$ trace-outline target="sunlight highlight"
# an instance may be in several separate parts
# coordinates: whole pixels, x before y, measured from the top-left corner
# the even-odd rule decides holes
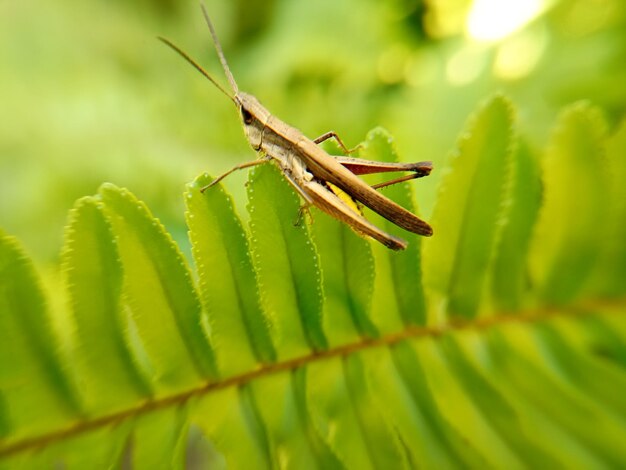
[[[544,1],[540,0],[474,0],[467,19],[466,32],[471,38],[484,41],[496,41],[504,38],[520,29],[539,15],[543,11]]]

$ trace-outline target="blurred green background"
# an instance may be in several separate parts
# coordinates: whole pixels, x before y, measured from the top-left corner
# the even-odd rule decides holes
[[[334,129],[350,147],[362,140],[368,130],[380,124],[394,135],[401,158],[408,161],[433,160],[437,171],[443,167],[469,114],[484,98],[500,90],[510,96],[517,107],[520,127],[533,148],[543,147],[560,107],[583,98],[602,106],[612,127],[623,117],[626,101],[626,3],[622,0],[430,0],[302,0],[230,1],[206,0],[207,5],[240,88],[256,95],[272,112],[312,137]],[[225,83],[197,2],[166,0],[51,2],[0,0],[0,227],[19,238],[40,265],[53,267],[57,262],[66,215],[76,198],[94,193],[102,181],[128,187],[151,208],[185,250],[187,244],[182,195],[186,183],[205,170],[214,175],[255,157],[243,136],[238,116],[230,102],[187,64],[156,40],[156,35],[168,36]],[[414,184],[422,213],[429,219],[441,170]],[[242,213],[245,209],[244,172],[224,181]]]

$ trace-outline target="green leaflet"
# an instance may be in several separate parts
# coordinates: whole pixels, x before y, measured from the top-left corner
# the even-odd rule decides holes
[[[199,463],[205,464],[207,468],[223,470],[227,468],[224,456],[215,447],[216,440],[210,441],[201,429],[196,424],[190,424],[188,431],[188,439],[186,444],[185,465]],[[239,468],[231,465],[229,468]],[[224,449],[221,445],[219,449]]]
[[[366,368],[367,361],[359,354],[353,354],[343,359],[343,370],[349,395],[357,417],[357,421],[365,441],[369,458],[375,468],[408,468],[409,465],[399,436],[390,425],[385,414],[381,411],[385,404],[379,401],[372,395]]]
[[[263,422],[260,418],[252,393],[247,386],[239,388],[232,387],[200,398],[193,408],[191,419],[192,425],[197,425],[225,456],[226,464],[229,469],[270,468],[276,468],[276,457],[268,439],[268,435]]]
[[[606,295],[615,296],[624,295],[626,288],[626,240],[626,194],[626,141],[626,118],[617,130],[606,143],[606,162],[609,180],[609,197],[601,203],[606,207],[605,212],[607,218],[606,231],[601,234],[600,261],[596,270],[591,289],[597,295]]]
[[[252,389],[260,414],[272,439],[271,444],[276,450],[276,463],[281,467],[296,467],[306,469],[326,468],[333,469],[340,469],[344,466],[310,420],[306,396],[306,378],[301,375],[306,373],[302,370],[297,370],[290,373],[283,373],[259,379],[253,384]]]
[[[122,466],[128,459],[128,449],[126,445],[132,424],[131,420],[127,420],[116,426],[107,426],[91,431],[82,433],[53,446],[45,452],[46,463],[39,468],[52,468],[56,466],[70,470],[80,470],[90,468],[113,468]],[[24,468],[37,468],[36,466],[31,467],[29,462]]]
[[[374,364],[372,374],[377,380],[372,380],[372,385],[383,401],[389,404],[389,416],[405,442],[415,442],[412,461],[421,461],[430,462],[433,468],[479,468],[485,466],[485,460],[478,454],[473,446],[469,446],[461,434],[457,432],[438,407],[433,390],[429,383],[430,378],[426,373],[414,348],[406,341],[392,348],[391,353],[392,365],[383,354]],[[394,385],[393,391],[388,389]]]
[[[474,117],[459,144],[459,149],[451,164],[451,171],[444,179],[431,221],[436,236],[424,241],[424,270],[425,282],[431,294],[432,321],[437,321],[442,309],[449,315],[473,317],[477,314],[482,296],[482,292],[496,241],[506,194],[505,185],[510,180],[509,173],[510,159],[514,141],[512,131],[513,112],[510,103],[503,96],[497,96],[486,103]]]
[[[188,268],[180,252],[160,223],[152,217],[145,205],[124,189],[119,189],[107,183],[99,191],[115,234],[125,274],[124,297],[134,323],[141,346],[145,349],[152,374],[153,386],[163,392],[180,391],[197,385],[205,378],[211,378],[216,376],[213,352],[202,327],[202,309],[193,285]]]
[[[312,419],[308,387],[308,380],[316,380],[316,377],[311,377],[306,368],[302,367],[294,370],[291,374],[292,384],[292,388],[299,421],[319,468],[330,469],[341,469],[346,468],[344,463],[338,457],[335,452],[330,446],[327,440],[323,438]]]
[[[324,322],[331,346],[344,344],[357,341],[360,336],[373,338],[379,336],[378,330],[370,318],[370,309],[374,280],[374,262],[370,242],[356,234],[350,227],[317,210],[312,213],[313,220],[311,225],[323,275],[324,311]]]
[[[186,468],[187,433],[187,411],[185,407],[170,407],[139,417],[134,424],[132,433],[126,442],[127,461],[132,464],[132,468],[157,468],[178,469],[182,470]]]
[[[556,460],[559,466],[567,468],[578,465],[584,464],[592,467],[598,463],[572,434],[562,427],[560,422],[549,417],[537,406],[532,393],[528,393],[519,388],[514,378],[518,371],[507,368],[511,358],[502,355],[519,355],[518,348],[507,348],[505,343],[498,340],[502,337],[499,331],[484,338],[474,333],[459,339],[459,345],[463,348],[462,352],[472,364],[501,396],[501,402],[505,400],[504,406],[510,407],[516,411],[515,420],[518,424],[519,429],[514,429],[511,425],[509,433],[514,437],[516,432],[522,432],[528,446],[534,447],[539,453],[531,457],[537,462],[538,456],[543,455],[539,463],[544,466]]]
[[[617,368],[598,354],[586,354],[582,352],[594,347],[595,340],[593,332],[593,326],[587,322],[570,323],[557,320],[548,325],[536,327],[536,331],[545,349],[546,356],[550,357],[554,363],[559,365],[562,380],[569,382],[572,388],[580,389],[583,395],[592,396],[600,403],[609,405],[613,412],[613,416],[618,419],[626,426],[626,395],[618,393],[614,390],[626,390],[626,379]],[[605,386],[609,383],[613,384],[611,388]]]
[[[252,253],[255,266],[258,272],[259,287],[264,307],[272,322],[274,338],[279,357],[284,358],[307,354],[311,349],[316,350],[326,349],[328,344],[322,325],[322,300],[319,262],[304,224],[295,225],[300,211],[298,197],[273,165],[266,164],[251,171],[247,187],[248,191]]]
[[[518,459],[535,468],[553,468],[559,464],[549,453],[549,449],[544,449],[545,444],[541,442],[533,442],[533,439],[529,439],[520,421],[520,415],[525,413],[523,409],[516,409],[500,392],[495,385],[486,380],[477,368],[467,359],[468,355],[460,347],[458,343],[469,343],[468,348],[481,348],[481,338],[474,339],[471,334],[460,334],[443,339],[440,343],[441,348],[447,360],[447,364],[458,381],[459,387],[465,391],[465,395],[471,400],[481,414],[486,417],[487,423],[503,440],[505,444]]]
[[[332,450],[344,464],[346,468],[354,468],[365,469],[374,468],[359,420],[358,415],[348,389],[344,372],[343,362],[341,358],[335,358],[321,363],[312,364],[307,367],[307,393],[309,400],[311,419],[319,434],[325,439]]]
[[[0,330],[2,337],[0,343],[0,440],[17,438],[38,434],[57,428],[67,422],[79,418],[82,413],[73,385],[67,376],[62,363],[68,359],[60,356],[58,339],[53,335],[47,305],[32,263],[14,238],[0,233]]]
[[[527,262],[529,247],[541,202],[541,183],[538,165],[527,144],[523,141],[517,148],[513,155],[511,184],[509,200],[505,209],[504,220],[502,231],[494,260],[491,283],[492,294],[496,309],[510,312],[522,308],[524,304],[523,300],[529,288]]]
[[[492,415],[484,413],[464,387],[462,378],[455,375],[448,362],[445,352],[440,347],[437,341],[427,338],[413,344],[422,367],[425,373],[430,389],[436,391],[433,395],[438,409],[445,420],[449,422],[468,444],[477,451],[490,466],[506,468],[519,468],[523,466],[521,456],[517,455],[506,441],[505,437],[500,435],[490,422]]]
[[[592,397],[585,394],[582,388],[575,387],[562,380],[561,364],[552,360],[549,344],[531,328],[521,329],[517,324],[502,329],[502,334],[496,332],[492,335],[493,345],[493,355],[499,359],[502,367],[506,368],[506,374],[516,392],[522,394],[541,415],[551,415],[551,421],[565,438],[569,440],[568,447],[579,454],[579,460],[584,467],[602,467],[624,459],[624,450],[613,441],[624,433],[624,426]],[[519,345],[514,350],[510,345]],[[594,426],[588,426],[591,421]]]
[[[379,277],[379,283],[380,295],[385,295],[385,301],[387,305],[393,298],[397,306],[397,310],[404,325],[424,325],[426,321],[426,315],[425,302],[421,276],[421,249],[422,237],[403,230],[385,219],[372,213],[372,219],[375,224],[392,234],[407,240],[409,244],[406,250],[398,252],[378,248],[377,266],[381,269],[381,264],[385,264],[390,275]],[[385,162],[399,162],[398,156],[393,145],[393,140],[387,131],[381,128],[376,128],[368,133],[360,153],[362,157],[373,160]],[[412,196],[411,185],[419,184],[419,180],[394,185],[380,190],[391,199],[414,213],[418,212]],[[391,179],[398,175],[393,173],[384,173],[376,177],[376,183]],[[381,285],[383,280],[389,280],[391,285]]]
[[[142,399],[150,397],[152,393],[146,379],[138,369],[138,364],[133,356],[127,333],[128,328],[122,304],[123,271],[111,228],[103,213],[102,203],[89,196],[78,201],[70,214],[62,256],[62,264],[75,327],[73,355],[80,378],[81,395],[90,414],[98,414],[117,411],[134,406]],[[112,382],[117,385],[113,389],[109,386]]]
[[[268,322],[261,309],[257,292],[257,279],[252,265],[247,238],[240,221],[232,206],[232,201],[220,185],[211,188],[203,194],[198,190],[213,180],[207,175],[203,175],[187,188],[185,200],[188,209],[186,215],[193,252],[199,277],[200,294],[209,318],[212,339],[217,350],[219,370],[225,377],[251,369],[258,362],[273,362],[276,358],[276,352],[270,337]]]
[[[604,234],[607,223],[608,182],[601,145],[605,125],[598,111],[586,104],[580,102],[562,113],[556,132],[553,135],[544,163],[544,201],[532,249],[531,265],[533,277],[538,286],[539,298],[549,304],[562,304],[575,298],[589,278],[598,257],[598,247],[604,243]]]
[[[578,331],[583,330],[585,334],[584,350],[591,352],[596,360],[619,372],[626,369],[626,344],[620,336],[620,329],[622,335],[626,336],[623,325],[619,316],[614,317],[608,316],[605,318],[590,318],[585,321],[581,321]]]

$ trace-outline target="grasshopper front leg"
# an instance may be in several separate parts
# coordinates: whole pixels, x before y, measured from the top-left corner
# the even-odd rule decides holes
[[[200,188],[200,192],[203,193],[208,189],[216,184],[235,171],[247,168],[266,163],[271,160],[271,157],[267,156],[262,157],[262,158],[252,161],[237,165],[221,175],[204,187]]]

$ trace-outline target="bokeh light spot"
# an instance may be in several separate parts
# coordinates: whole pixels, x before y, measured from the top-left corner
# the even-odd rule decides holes
[[[487,41],[498,41],[517,31],[538,16],[543,10],[545,1],[540,0],[475,0],[467,17],[466,29],[468,36],[476,40]]]

